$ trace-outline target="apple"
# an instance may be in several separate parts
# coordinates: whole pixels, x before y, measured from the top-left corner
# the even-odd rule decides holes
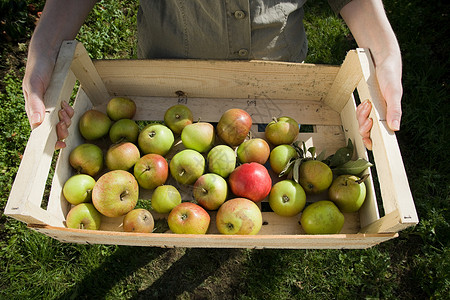
[[[165,113],[164,117],[164,121],[165,125],[169,127],[175,134],[181,134],[183,128],[188,125],[193,123],[193,115],[190,109],[186,106],[182,104],[178,104],[169,108]]]
[[[106,109],[107,114],[112,120],[116,121],[122,119],[132,119],[134,116],[136,112],[136,106],[135,102],[131,99],[124,97],[113,97],[108,103]]]
[[[207,152],[213,147],[215,139],[214,127],[210,123],[204,122],[198,122],[186,126],[181,133],[181,139],[183,144],[186,148],[195,150],[202,153]]]
[[[190,149],[186,149],[181,151],[174,155],[169,164],[169,169],[172,176],[178,183],[187,185],[194,184],[197,179],[204,173],[205,169],[205,158],[198,152],[194,150]]]
[[[363,204],[365,200],[366,194],[366,188],[365,184],[359,177],[352,175],[341,175],[334,179],[328,191],[329,199],[335,203],[342,212],[356,212],[360,209]]]
[[[174,186],[170,185],[161,185],[156,188],[153,192],[151,199],[151,205],[153,210],[159,213],[168,213],[175,207],[182,202],[181,196],[178,190]]]
[[[306,195],[304,190],[301,185],[292,180],[283,180],[276,183],[272,188],[269,195],[269,204],[273,211],[277,214],[281,216],[291,217],[297,215],[302,211],[305,206],[306,202]]]
[[[174,136],[171,130],[166,126],[158,123],[154,123],[146,126],[139,134],[138,139],[138,143],[139,147],[144,154],[154,153],[164,156],[169,152],[173,145],[174,141]]]
[[[280,174],[284,169],[287,165],[291,159],[297,158],[298,156],[297,152],[293,146],[285,144],[283,144],[275,147],[271,152],[269,157],[269,161],[271,168],[276,174]],[[287,174],[292,170],[293,164],[286,170],[285,174]]]
[[[205,234],[209,228],[210,222],[210,217],[206,210],[200,206],[196,204],[189,202],[183,202],[175,207],[170,213],[167,220],[170,229],[173,233],[182,234]]]
[[[107,135],[112,124],[112,122],[108,116],[102,112],[92,109],[88,110],[81,116],[78,124],[81,135],[87,140],[95,140]]]
[[[136,143],[139,133],[139,128],[135,121],[130,119],[120,119],[113,124],[110,129],[109,134],[110,139],[112,143],[116,143],[122,141],[127,141],[132,143]]]
[[[135,207],[137,203],[139,194],[139,187],[137,181],[131,173],[123,170],[114,170],[106,173],[97,180],[92,192],[92,201],[96,209],[102,214],[108,217],[117,217],[125,215]]]
[[[313,203],[307,206],[302,213],[300,218],[300,222],[302,227],[307,234],[335,234],[340,233],[343,227],[345,219],[343,214],[339,210],[337,206],[332,202],[328,200],[322,200]]]
[[[258,163],[245,163],[236,168],[230,175],[228,180],[230,185],[230,188],[234,195],[239,197],[243,197],[251,200],[255,202],[259,202],[263,200],[269,193],[271,189],[272,184],[272,180],[266,168],[262,165]]]
[[[134,166],[136,162],[140,159],[140,154],[139,150],[136,145],[130,142],[119,142],[121,143],[111,145],[107,151],[105,157],[105,164],[109,170],[128,170]]]
[[[63,194],[66,200],[71,204],[76,205],[85,202],[90,202],[91,198],[92,190],[96,182],[94,178],[89,175],[85,174],[76,174],[78,175],[71,176],[65,183],[63,187]]]
[[[226,145],[217,145],[208,152],[207,156],[207,160],[208,168],[209,172],[215,173],[223,177],[223,178],[227,178],[235,168],[236,164],[236,154],[234,150],[230,147]]]
[[[306,160],[301,163],[299,169],[299,182],[308,194],[317,194],[323,192],[327,190],[331,184],[333,179],[333,175],[331,170],[329,166],[322,162],[317,160]]]
[[[66,217],[66,224],[67,228],[77,229],[98,230],[101,224],[101,214],[97,210],[92,203],[80,203],[70,209]]]
[[[256,163],[265,164],[269,158],[270,152],[270,148],[268,144],[264,139],[258,138],[254,138],[245,141],[238,146],[237,152],[237,156],[240,162],[243,163],[258,162]]]
[[[299,133],[299,125],[293,118],[287,117],[279,117],[281,118],[276,118],[266,126],[265,132],[265,136],[268,141],[273,145],[290,144],[294,142],[297,137]]]
[[[260,230],[262,226],[262,214],[258,206],[253,201],[243,198],[236,198],[226,201],[219,209],[216,216],[216,225],[219,232],[223,234],[252,235],[256,235]]]
[[[226,111],[221,117],[218,123],[216,128],[217,134],[224,142],[230,146],[238,146],[244,141],[248,134],[251,128],[252,124],[252,118],[245,110],[234,108]]]
[[[69,162],[72,167],[80,173],[87,174],[93,177],[99,173],[103,168],[104,164],[103,157],[103,152],[100,147],[96,145],[88,143],[83,144],[79,145],[70,152],[69,157]]]
[[[137,208],[139,209],[134,209],[129,212],[124,216],[123,223],[123,230],[126,232],[151,233],[154,230],[154,220],[152,214],[148,210],[141,208]]]
[[[146,154],[139,159],[134,166],[134,174],[140,186],[145,189],[153,189],[165,183],[168,177],[168,164],[165,158],[158,154]]]
[[[227,183],[224,178],[217,174],[213,173],[208,173],[199,177],[195,183],[193,189],[193,195],[195,200],[204,208],[208,210],[215,210],[219,208],[225,201],[227,197],[228,193],[228,187]]]

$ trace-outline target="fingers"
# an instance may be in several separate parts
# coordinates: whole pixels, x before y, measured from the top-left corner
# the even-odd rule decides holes
[[[62,108],[58,111],[58,115],[59,119],[60,120],[56,126],[56,131],[58,139],[58,140],[55,145],[55,150],[57,150],[66,147],[66,145],[64,141],[68,136],[69,135],[68,130],[71,124],[71,117],[73,117],[74,113],[74,112],[73,108],[66,102],[64,100],[61,104]]]
[[[369,117],[372,107],[372,106],[369,100],[366,100],[357,107],[356,114],[357,119],[359,126],[359,132],[367,149],[370,150],[372,149],[372,142],[370,138],[370,132],[372,128],[373,124],[373,120]]]

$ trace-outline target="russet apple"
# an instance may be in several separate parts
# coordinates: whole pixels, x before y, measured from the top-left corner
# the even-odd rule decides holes
[[[223,234],[250,235],[254,235],[258,233],[262,226],[262,214],[258,206],[253,201],[243,198],[235,198],[227,201],[219,207],[216,217],[216,225],[219,232]]]
[[[113,170],[115,171],[110,171],[101,176],[97,181],[93,189],[92,196],[92,201],[96,209],[102,214],[109,217],[117,217],[125,215],[135,207],[137,203],[139,194],[139,186],[134,176],[129,172],[122,170]]]
[[[109,131],[109,136],[112,143],[116,143],[122,141],[127,141],[132,143],[136,143],[139,133],[139,128],[135,121],[130,119],[120,119],[114,123],[111,127]]]
[[[276,118],[266,126],[265,132],[265,136],[268,141],[273,145],[290,144],[294,142],[297,137],[299,133],[299,125],[293,118],[289,117],[279,117],[281,118]]]
[[[266,168],[262,165],[258,163],[245,163],[236,168],[230,175],[228,180],[232,193],[237,196],[249,199],[255,202],[259,202],[263,200],[269,193],[271,189],[272,184],[272,180]]]
[[[333,177],[332,171],[328,165],[320,161],[316,160],[306,160],[301,163],[299,169],[299,182],[304,189],[306,193],[311,194],[317,194],[326,191],[332,183]]]
[[[81,135],[87,140],[95,140],[99,139],[108,134],[110,128],[112,124],[112,122],[108,116],[102,112],[92,109],[85,112],[80,118],[78,125]]]
[[[221,140],[230,146],[234,147],[240,145],[244,141],[248,134],[251,128],[252,124],[252,118],[245,110],[234,108],[226,111],[221,117],[218,123],[216,128],[217,134]]]
[[[135,102],[131,99],[126,97],[113,97],[108,103],[106,109],[107,114],[111,119],[116,121],[122,119],[132,119],[134,116],[136,112],[136,106]]]
[[[339,210],[337,206],[332,202],[328,200],[322,200],[313,203],[307,206],[303,211],[300,218],[300,222],[302,227],[307,234],[335,234],[340,233],[343,227],[345,219],[343,214]]]

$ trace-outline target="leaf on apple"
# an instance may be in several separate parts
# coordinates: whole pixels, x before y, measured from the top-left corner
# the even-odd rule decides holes
[[[373,164],[362,158],[359,158],[356,160],[349,161],[331,170],[337,175],[347,174],[354,175],[358,175],[368,168],[373,166]]]
[[[343,147],[337,150],[336,153],[327,158],[329,166],[331,167],[335,167],[340,166],[350,161],[353,155],[353,144],[350,138],[349,137],[347,147]]]
[[[299,183],[299,169],[300,165],[303,161],[303,159],[297,159],[294,164],[293,171],[293,178],[296,183]]]

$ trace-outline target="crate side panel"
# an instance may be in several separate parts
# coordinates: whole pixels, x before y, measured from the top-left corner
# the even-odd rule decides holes
[[[150,95],[166,97],[172,97],[180,90],[186,93],[189,97],[259,99],[285,99],[320,100],[326,95],[334,80],[339,69],[339,66],[316,65],[310,64],[254,61],[169,60],[101,60],[94,63],[110,94],[115,95],[146,96]]]

